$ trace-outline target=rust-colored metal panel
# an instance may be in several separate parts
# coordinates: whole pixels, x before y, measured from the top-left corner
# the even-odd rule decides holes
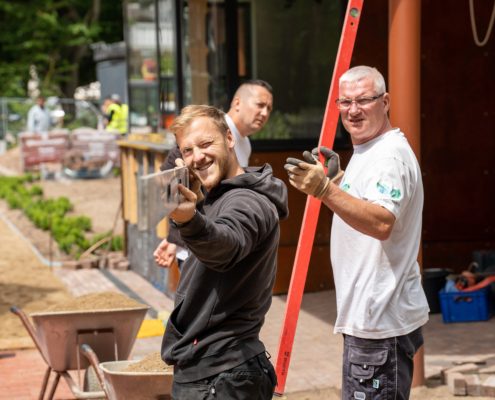
[[[332,272],[329,257],[329,245],[327,241],[327,245],[314,245],[309,266],[305,287],[305,292],[312,292],[332,289],[334,285]],[[292,273],[293,263],[297,247],[297,243],[296,245],[280,246],[278,252],[278,257],[277,274],[273,294],[286,294],[288,290]]]
[[[294,188],[289,184],[287,174],[283,167],[288,157],[302,158],[302,151],[285,151],[281,150],[277,152],[254,152],[251,157],[250,165],[261,165],[268,162],[272,167],[274,172],[274,176],[284,181],[288,189],[289,219],[280,222],[281,229],[280,246],[297,245],[299,238],[299,234],[306,202],[307,196]],[[315,238],[314,245],[324,245],[328,246],[330,238],[330,221],[332,213],[326,208],[320,212]],[[344,168],[350,158],[352,150],[338,151]],[[329,266],[329,260],[325,266]]]
[[[495,214],[492,210],[495,196],[495,106],[495,80],[492,75],[495,70],[495,30],[484,47],[475,45],[470,19],[469,2],[452,3],[448,8],[445,3],[434,0],[421,0],[421,92],[420,96],[421,112],[421,166],[423,173],[425,196],[423,223],[423,264],[425,268],[441,265],[459,272],[470,259],[473,250],[495,248]],[[388,78],[388,0],[378,0],[368,3],[364,7],[351,65],[365,64],[375,66]],[[485,36],[494,2],[474,1],[475,19],[480,40]],[[400,96],[392,99],[392,104],[404,101]]]
[[[470,262],[472,250],[495,248],[495,213],[493,207],[495,191],[495,80],[492,75],[495,70],[495,31],[484,47],[477,46],[474,41],[470,18],[469,2],[454,2],[447,8],[444,3],[433,0],[422,0],[422,43],[421,62],[422,90],[421,97],[422,119],[422,166],[425,190],[425,202],[423,223],[424,233],[423,263],[425,267],[441,266],[451,268],[459,272]],[[486,32],[494,2],[474,1],[475,20],[480,38]]]

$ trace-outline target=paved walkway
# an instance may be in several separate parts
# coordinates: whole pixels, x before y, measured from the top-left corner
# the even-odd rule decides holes
[[[335,296],[333,291],[304,294],[286,387],[287,393],[320,389],[331,387],[340,387],[341,354],[342,340],[340,336],[332,333],[335,316]],[[495,356],[494,338],[495,326],[495,318],[485,322],[458,324],[443,324],[440,314],[433,314],[424,329],[425,343],[425,368],[427,377],[434,375],[453,362],[473,359],[477,360]],[[92,292],[106,290],[122,291],[136,294],[155,310],[167,315],[172,309],[172,301],[141,277],[132,271],[84,270],[75,271],[53,268],[54,274],[59,277],[74,295],[80,295]],[[13,399],[20,400],[37,398],[46,366],[36,350],[0,351],[0,400]],[[261,335],[275,363],[279,337],[285,311],[285,296],[274,296],[272,306],[267,316]],[[131,354],[131,359],[138,359],[149,353],[160,350],[161,336],[141,339],[137,339]],[[55,399],[74,399],[70,391],[62,380],[56,393]]]

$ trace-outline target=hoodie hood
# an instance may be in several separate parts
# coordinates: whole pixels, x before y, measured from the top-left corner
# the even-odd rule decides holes
[[[222,180],[221,183],[206,194],[205,204],[221,196],[227,191],[238,188],[244,188],[252,190],[265,196],[276,206],[280,220],[288,218],[288,201],[287,188],[283,181],[273,176],[273,172],[272,168],[268,163],[260,167],[244,167],[245,173],[229,179]]]

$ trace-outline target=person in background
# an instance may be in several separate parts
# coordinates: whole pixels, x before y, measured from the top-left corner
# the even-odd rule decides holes
[[[235,143],[235,150],[239,164],[243,167],[247,167],[251,153],[251,145],[248,137],[258,132],[265,126],[268,121],[273,108],[273,91],[271,85],[263,80],[256,79],[247,81],[239,86],[234,95],[229,110],[225,116],[226,121],[233,135]],[[162,240],[154,254],[159,266],[170,267],[176,260],[179,266],[188,257],[189,253],[181,241],[179,236],[175,230],[171,227],[167,238]],[[164,164],[161,167],[162,171],[176,167],[176,159],[182,158],[179,149],[176,147],[169,152]]]
[[[393,128],[388,117],[390,102],[383,77],[375,68],[359,66],[350,69],[340,77],[337,103],[342,121],[352,140],[354,151],[343,178],[338,155],[324,146],[303,154],[305,161],[289,158],[285,166],[292,186],[319,199],[334,213],[331,231],[331,257],[337,300],[337,318],[333,332],[344,334],[342,399],[365,399],[378,398],[408,399],[413,375],[413,356],[423,343],[421,327],[427,322],[429,309],[421,283],[421,275],[417,260],[420,243],[424,194],[419,164],[406,138],[399,128]],[[328,166],[327,174],[321,163],[314,158],[320,153]]]
[[[33,105],[28,112],[27,121],[27,131],[33,133],[41,134],[43,133],[47,133],[50,128],[50,116],[48,112],[45,107],[45,99],[43,96],[39,96],[36,100],[36,104]]]
[[[268,359],[259,335],[266,313],[270,307],[276,272],[276,264],[280,231],[279,220],[288,217],[287,188],[282,181],[274,177],[270,165],[242,168],[237,160],[233,135],[226,122],[224,113],[212,106],[191,105],[184,108],[171,126],[182,155],[183,162],[191,171],[191,190],[179,184],[179,189],[184,199],[169,216],[191,254],[183,264],[175,299],[175,307],[168,320],[162,344],[162,358],[168,364],[174,366],[174,378],[172,388],[172,398],[194,400],[210,398],[219,399],[271,400],[276,383],[275,371]]]
[[[231,102],[230,108],[226,115],[226,121],[234,137],[236,143],[235,150],[239,163],[243,168],[248,166],[251,153],[251,145],[249,139],[250,136],[260,131],[267,124],[273,108],[273,91],[271,85],[265,81],[257,79],[247,81],[239,86]]]
[[[107,124],[105,129],[110,132],[116,132],[122,134],[126,134],[128,131],[128,108],[127,104],[122,104],[119,94],[112,94],[110,97],[110,102],[102,105],[105,109]]]

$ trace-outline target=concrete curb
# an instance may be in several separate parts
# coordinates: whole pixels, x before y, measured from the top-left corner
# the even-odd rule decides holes
[[[39,260],[43,264],[50,267],[61,267],[62,263],[58,261],[51,261],[45,258],[39,251],[23,233],[0,211],[0,217],[4,223],[28,245]]]

